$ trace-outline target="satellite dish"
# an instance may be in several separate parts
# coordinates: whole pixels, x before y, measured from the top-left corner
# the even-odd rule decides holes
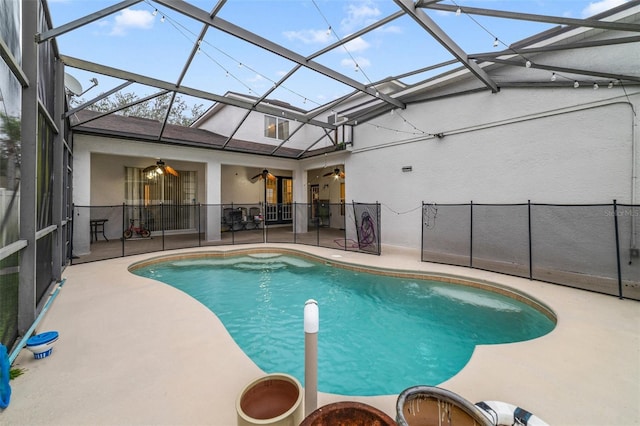
[[[83,93],[82,87],[79,81],[75,78],[69,74],[65,73],[64,76],[64,82],[65,86],[72,94],[77,96]]]

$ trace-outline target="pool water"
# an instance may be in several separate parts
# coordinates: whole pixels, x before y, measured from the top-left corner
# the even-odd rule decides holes
[[[273,253],[218,258],[214,257],[167,261],[135,269],[134,273],[163,282],[183,291],[201,302],[217,315],[238,345],[265,373],[288,372],[304,384],[304,340],[303,313],[305,301],[312,298],[318,302],[320,322],[318,338],[318,389],[323,392],[362,396],[397,394],[408,387],[420,384],[434,386],[447,380],[460,371],[469,360],[476,345],[516,342],[537,338],[551,331],[556,324],[541,312],[524,303],[500,294],[466,286],[418,279],[407,279],[366,273],[330,266],[304,258]]]

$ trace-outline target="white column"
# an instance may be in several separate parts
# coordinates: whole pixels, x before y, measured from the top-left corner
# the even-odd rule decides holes
[[[206,219],[205,225],[206,231],[206,241],[219,241],[221,238],[221,177],[221,166],[219,161],[211,160],[206,163],[205,171],[206,175],[206,202],[207,206],[205,215]]]
[[[295,215],[296,233],[306,233],[308,230],[308,209],[301,204],[306,204],[309,202],[308,197],[308,189],[307,185],[308,181],[307,176],[307,172],[299,166],[292,171],[293,179],[293,198],[295,203],[297,203]]]
[[[74,147],[73,174],[73,198],[74,210],[73,225],[74,229],[73,236],[73,245],[74,255],[85,255],[90,253],[90,209],[85,207],[91,206],[91,154],[87,147],[77,143]]]

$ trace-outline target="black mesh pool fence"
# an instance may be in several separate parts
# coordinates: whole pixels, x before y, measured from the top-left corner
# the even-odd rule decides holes
[[[422,203],[422,235],[421,260],[470,267],[513,275],[631,299],[640,300],[640,257],[638,250],[640,206],[614,203],[608,204],[595,204],[583,205],[526,203],[518,204],[448,204]]]

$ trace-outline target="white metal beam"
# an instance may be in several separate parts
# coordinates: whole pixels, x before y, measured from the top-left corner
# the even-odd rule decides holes
[[[206,12],[196,7],[185,2],[177,2],[170,0],[155,0],[159,3],[186,16],[207,24],[217,29],[254,45],[269,51],[282,57],[358,90],[367,94],[404,109],[405,107],[402,103],[359,82],[316,62],[309,60],[303,56],[286,48],[235,25],[218,17],[212,17]]]
[[[41,43],[53,38],[61,35],[109,15],[136,4],[143,0],[125,0],[119,3],[88,15],[58,27],[49,30],[43,33],[36,34],[35,38],[37,43]]]
[[[134,73],[68,56],[60,55],[60,60],[68,66],[113,77],[118,79],[132,81],[148,86],[171,91],[175,91],[183,94],[245,109],[254,109],[259,112],[278,116],[282,116],[283,110],[269,105],[263,104],[258,105],[235,98],[225,97],[201,90],[182,86],[177,88],[176,84],[148,77]],[[286,112],[287,117],[302,122],[325,128],[333,129],[337,126],[324,122],[310,119],[305,115],[289,111]]]
[[[558,24],[570,26],[596,28],[611,30],[623,31],[640,32],[640,25],[621,22],[612,22],[602,21],[595,19],[581,19],[562,17],[543,15],[487,9],[461,6],[461,11],[467,14],[489,16],[501,18]],[[442,11],[457,12],[458,6],[439,4],[428,4],[420,7]]]
[[[420,25],[435,39],[455,57],[473,74],[495,93],[498,91],[497,85],[482,68],[480,68],[476,62],[469,60],[467,54],[429,17],[421,10],[416,8],[414,4],[411,0],[394,0],[402,9]]]

